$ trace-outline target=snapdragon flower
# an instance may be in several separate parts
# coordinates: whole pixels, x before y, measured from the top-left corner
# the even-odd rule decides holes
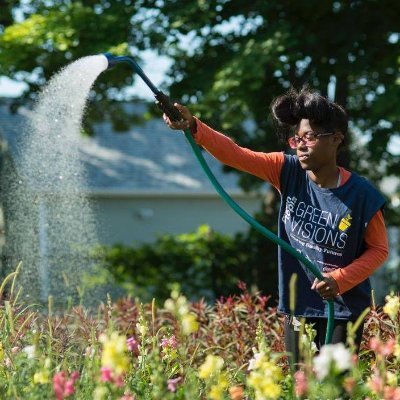
[[[321,349],[320,353],[314,358],[313,362],[316,375],[319,379],[323,379],[333,370],[331,369],[335,369],[339,372],[342,372],[351,367],[352,363],[352,357],[350,351],[345,347],[343,343],[339,343],[337,344],[332,344],[324,345]]]

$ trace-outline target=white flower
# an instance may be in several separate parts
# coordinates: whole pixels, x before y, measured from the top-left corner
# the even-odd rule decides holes
[[[253,357],[249,362],[248,371],[253,370],[258,368],[264,357],[264,352],[255,352]]]
[[[350,352],[345,346],[343,343],[337,343],[333,353],[333,358],[336,364],[336,366],[340,371],[344,371],[351,368],[352,364],[352,357]]]
[[[175,304],[173,300],[169,299],[167,299],[164,304],[164,308],[168,311],[173,312],[175,311]]]
[[[392,291],[391,294],[386,296],[385,298],[386,302],[385,306],[383,307],[383,311],[390,316],[390,318],[394,321],[396,320],[400,307],[400,297],[397,296],[396,297]]]
[[[319,355],[316,356],[313,361],[315,372],[318,378],[321,379],[325,378],[329,373],[333,363],[338,371],[343,371],[351,367],[351,353],[346,348],[342,342],[337,344],[329,344],[322,347]]]
[[[300,338],[301,342],[301,344],[306,348],[310,347],[308,348],[311,350],[312,354],[315,354],[318,350],[318,349],[315,342],[313,341],[311,341],[311,343],[309,338],[306,334],[302,334]]]
[[[35,354],[36,350],[34,345],[30,345],[23,348],[23,350],[26,354],[29,359],[33,359],[35,356]]]

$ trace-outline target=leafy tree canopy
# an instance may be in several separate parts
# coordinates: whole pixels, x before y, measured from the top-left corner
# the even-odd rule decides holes
[[[396,108],[400,99],[400,42],[399,37],[400,15],[400,2],[393,0],[284,1],[208,0],[68,1],[64,0],[46,1],[35,0],[28,3],[15,1],[0,1],[5,12],[0,20],[2,27],[0,39],[0,73],[27,81],[33,91],[63,65],[81,56],[108,51],[137,55],[140,50],[151,48],[170,57],[173,61],[167,82],[173,97],[187,104],[193,104],[192,109],[200,116],[217,128],[225,130],[242,144],[258,150],[270,151],[280,149],[274,135],[268,108],[273,98],[293,86],[298,88],[306,83],[326,94],[334,94],[335,100],[347,108],[351,119],[353,132],[366,141],[366,146],[353,145],[347,153],[347,163],[356,170],[376,181],[389,174],[399,176],[400,156],[390,151],[390,144],[400,133],[400,114]],[[97,101],[109,101],[115,97],[115,87],[120,89],[132,83],[131,73],[123,74],[120,69],[100,78]],[[254,181],[247,177],[242,179],[245,187],[254,186]],[[23,14],[20,22],[16,21],[16,8]],[[111,113],[114,118],[119,115],[114,106]],[[121,116],[120,126],[125,127]]]

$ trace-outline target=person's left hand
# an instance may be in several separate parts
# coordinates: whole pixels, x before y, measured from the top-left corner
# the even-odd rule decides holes
[[[316,290],[324,300],[332,300],[337,296],[339,295],[339,288],[334,278],[329,275],[331,274],[327,273],[322,273],[324,280],[322,281],[316,278],[315,279],[311,287],[312,290]]]

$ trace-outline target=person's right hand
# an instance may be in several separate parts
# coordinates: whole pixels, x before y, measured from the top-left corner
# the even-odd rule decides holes
[[[177,103],[174,103],[174,106],[178,109],[182,116],[182,119],[179,121],[171,121],[166,114],[163,114],[163,118],[166,123],[171,129],[178,130],[192,129],[196,126],[196,122],[195,119],[187,107]]]

